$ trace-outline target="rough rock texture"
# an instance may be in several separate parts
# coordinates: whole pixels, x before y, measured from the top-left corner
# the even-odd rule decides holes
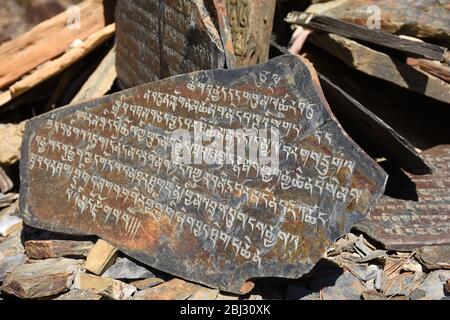
[[[82,104],[70,106],[32,119],[28,124],[21,165],[21,214],[29,225],[58,232],[97,235],[133,258],[162,271],[224,291],[240,293],[245,280],[255,277],[280,277],[297,278],[312,268],[332,242],[368,215],[377,198],[382,194],[386,180],[386,173],[350,139],[334,118],[320,88],[317,76],[307,61],[292,55],[283,55],[266,63],[245,69],[201,71],[151,83]],[[229,138],[234,144],[253,152],[259,146],[259,154],[270,145],[270,159],[259,158],[259,162],[239,155],[239,162],[217,165],[224,153],[219,138]],[[217,140],[210,147],[191,140],[191,136],[200,131],[205,135],[213,133]],[[179,162],[180,145],[188,158],[202,156],[201,165]],[[97,274],[102,273],[90,267],[90,255],[85,268]],[[67,157],[58,148],[68,151]]]
[[[117,279],[123,279],[132,280],[149,278],[155,276],[152,272],[147,269],[124,257],[117,259],[115,263],[102,274],[102,277],[107,277]]]
[[[74,289],[70,291],[61,295],[54,300],[98,300],[102,299],[102,295],[94,293],[88,290],[87,290]]]
[[[21,122],[20,124],[0,124],[0,165],[10,165],[14,163],[19,160],[20,156],[20,150],[25,126],[25,122]]]
[[[433,174],[423,175],[408,174],[399,169],[391,169],[390,174],[390,182],[388,186],[388,192],[379,199],[372,213],[368,219],[354,227],[381,243],[388,249],[407,251],[420,248],[425,245],[446,245],[450,243],[450,217],[448,191],[448,183],[450,175],[449,165],[450,161],[450,145],[439,145],[421,153],[426,161],[432,165],[435,170]]]
[[[440,300],[445,297],[444,289],[444,285],[450,277],[450,270],[437,270],[439,271],[434,271],[430,273],[426,279],[418,288],[419,289],[425,291],[425,295],[418,300]]]
[[[117,27],[116,38],[117,48],[116,67],[120,85],[124,88],[130,88],[141,84],[176,75],[199,70],[222,68],[225,62],[223,48],[218,31],[214,25],[206,8],[203,0],[184,1],[180,0],[162,0],[158,1],[136,0],[132,1],[124,0],[118,0],[116,10],[116,23]]]
[[[152,288],[145,289],[136,293],[133,298],[135,300],[184,300],[188,298],[201,288],[201,287],[195,284],[178,279],[173,279],[169,281]]]
[[[131,284],[137,288],[137,289],[142,290],[149,288],[154,287],[165,282],[165,281],[161,279],[156,277],[154,277],[150,278],[141,280],[133,281]]]
[[[91,241],[80,241],[58,240],[31,240],[26,242],[25,243],[25,249],[28,256],[33,259],[41,259],[54,258],[68,256],[86,256],[90,251],[94,245]]]
[[[60,258],[58,259],[50,259],[24,265],[18,267],[6,277],[1,290],[11,295],[28,299],[52,296],[62,292],[70,288],[76,273],[80,268],[80,261],[71,259]]]
[[[419,249],[416,254],[417,259],[429,270],[440,269],[450,269],[450,245],[443,245],[441,246],[425,246]]]
[[[125,300],[130,298],[137,289],[132,285],[110,278],[105,278],[80,272],[76,276],[73,287],[76,289],[88,290],[94,293],[100,294],[108,297],[114,300]]]
[[[27,259],[26,255],[22,254],[23,253],[18,253],[18,254],[7,256],[1,256],[0,254],[0,282],[4,282],[3,281],[7,274],[14,270],[16,267],[25,264],[25,263]]]

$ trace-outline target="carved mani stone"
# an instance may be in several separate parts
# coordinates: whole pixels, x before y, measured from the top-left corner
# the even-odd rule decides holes
[[[32,119],[27,124],[22,151],[21,171],[20,210],[26,223],[41,228],[68,233],[97,235],[137,260],[169,273],[225,291],[239,293],[243,282],[252,277],[279,277],[296,278],[309,271],[337,237],[349,231],[352,225],[366,217],[376,200],[383,192],[387,174],[351,140],[336,121],[323,96],[316,73],[307,61],[292,55],[284,55],[257,66],[242,69],[200,71],[147,84],[88,102],[63,108]],[[258,158],[250,157],[250,153],[256,145]]]
[[[369,218],[355,227],[381,243],[388,249],[399,250],[414,250],[426,245],[441,245],[450,244],[450,145],[440,145],[423,152],[422,155],[425,159],[434,169],[434,173],[426,175],[416,175],[405,173],[399,169],[395,168],[390,173],[390,187],[386,189],[389,195],[382,195]]]
[[[120,87],[127,88],[176,75],[199,70],[223,68],[225,61],[223,49],[219,34],[213,23],[203,0],[118,0],[116,6],[116,43],[117,49],[116,66]]]

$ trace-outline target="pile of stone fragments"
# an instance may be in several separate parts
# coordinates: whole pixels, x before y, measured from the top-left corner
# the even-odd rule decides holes
[[[0,300],[30,299],[61,300],[450,300],[450,108],[450,8],[440,0],[404,1],[372,0],[296,1],[168,0],[154,1],[50,0],[41,8],[73,6],[20,35],[7,32],[29,28],[31,12],[40,12],[33,1],[26,7],[27,21],[10,20],[10,27],[0,24],[0,232]],[[281,169],[265,174],[267,168],[251,162],[219,165],[179,164],[173,161],[174,140],[167,140],[176,129],[198,129],[198,123],[216,134],[231,130],[276,127],[280,130]],[[0,8],[2,17],[21,4]],[[212,150],[190,145],[193,151],[205,154]]]

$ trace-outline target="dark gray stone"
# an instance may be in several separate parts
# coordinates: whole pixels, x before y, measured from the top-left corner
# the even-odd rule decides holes
[[[81,104],[69,106],[35,118],[27,122],[21,158],[21,186],[20,211],[27,224],[57,232],[96,235],[106,240],[132,258],[165,272],[229,292],[240,293],[243,282],[254,277],[278,277],[297,278],[311,269],[335,239],[350,231],[353,225],[368,216],[371,208],[383,191],[386,180],[386,173],[350,139],[334,118],[320,88],[314,69],[307,61],[292,55],[283,55],[264,64],[245,69],[202,71],[154,82]],[[219,143],[222,135],[247,152],[242,162],[209,164],[207,160],[194,164],[177,162],[172,153],[177,147],[186,146],[188,159],[193,160],[191,152],[211,158],[215,153],[216,159],[225,153]],[[259,156],[264,145],[272,145],[271,160],[264,164],[264,158],[253,161],[247,156],[251,147],[260,146]],[[190,142],[199,129],[212,131],[215,142],[208,145]],[[270,128],[267,140],[250,133]],[[173,135],[186,133],[183,145]],[[279,145],[274,137],[279,132]]]

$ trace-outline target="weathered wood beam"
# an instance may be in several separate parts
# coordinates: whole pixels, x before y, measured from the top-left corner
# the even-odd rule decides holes
[[[9,90],[4,93],[0,96],[0,109],[6,103],[28,91],[36,85],[41,83],[64,70],[80,59],[85,56],[100,45],[113,37],[115,30],[115,24],[111,24],[106,27],[96,32],[90,36],[79,46],[71,49],[60,57],[47,63],[45,66],[36,70],[28,76],[10,86]]]
[[[254,1],[246,0],[226,0],[226,5],[233,41],[234,52],[236,57],[236,63],[237,67],[244,67],[266,62],[268,58],[269,49],[275,11],[276,0],[258,0]]]
[[[372,29],[326,16],[294,11],[288,14],[285,20],[286,22],[303,26],[315,30],[332,33],[352,39],[363,41],[402,52],[414,57],[421,57],[433,60],[442,61],[446,61],[447,57],[447,49],[439,46],[423,42],[419,42],[406,39],[388,33],[380,30]]]
[[[80,10],[80,25],[72,28],[67,26],[68,16],[67,11],[41,23],[28,32],[11,41],[6,42],[0,45],[0,61],[2,61],[2,65],[0,69],[0,88],[3,88],[15,82],[21,77],[34,69],[38,66],[47,61],[55,58],[64,53],[70,46],[73,41],[78,39],[84,40],[94,33],[100,30],[106,26],[105,11],[102,0],[84,0],[78,7]]]

